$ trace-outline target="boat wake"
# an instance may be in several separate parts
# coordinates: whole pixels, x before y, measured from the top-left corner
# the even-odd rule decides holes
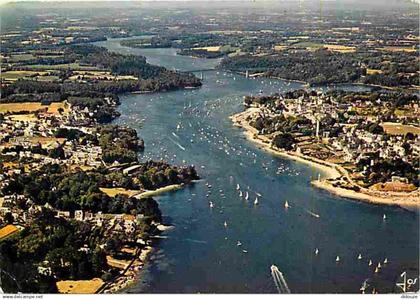
[[[185,147],[184,147],[180,144],[171,138],[169,137],[167,138],[170,140],[182,150],[185,151],[186,150]]]

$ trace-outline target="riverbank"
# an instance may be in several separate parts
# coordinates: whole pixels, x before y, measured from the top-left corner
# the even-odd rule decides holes
[[[271,147],[271,141],[267,136],[259,135],[256,129],[249,125],[247,118],[258,110],[258,108],[250,108],[245,111],[231,116],[230,118],[235,125],[244,129],[244,133],[247,139],[259,145],[260,148],[273,154],[279,156],[294,160],[319,169],[325,174],[322,179],[311,182],[313,186],[330,192],[339,196],[355,200],[372,204],[388,205],[393,206],[398,206],[402,208],[415,211],[419,209],[420,205],[420,194],[419,190],[408,193],[396,192],[387,192],[371,191],[365,188],[359,187],[361,191],[356,191],[339,187],[333,185],[333,182],[343,177],[349,178],[349,173],[339,165],[303,155],[295,152],[288,152]]]
[[[307,88],[321,86],[329,86],[352,85],[361,86],[363,87],[378,88],[386,90],[395,91],[399,88],[407,88],[411,89],[416,90],[416,88],[412,86],[405,87],[403,86],[392,87],[374,84],[370,84],[358,82],[349,82],[329,83],[325,83],[315,84],[311,85],[309,82],[301,80],[284,78],[285,77],[271,76],[267,75],[266,72],[260,72],[262,73],[251,74],[250,73],[249,78],[256,77],[262,77],[270,79],[274,79],[289,82],[299,83],[304,85]],[[237,71],[232,71],[230,72],[236,73],[243,76],[246,76],[246,73]],[[226,71],[230,71],[228,70],[223,70]]]
[[[170,185],[154,190],[149,190],[135,196],[134,197],[138,199],[141,199],[150,197],[163,194],[164,193],[174,191],[181,189],[184,185],[182,184],[172,184],[174,185]]]
[[[121,274],[120,274],[110,282],[107,283],[98,293],[110,294],[114,294],[122,291],[128,287],[132,284],[138,281],[144,267],[154,247],[146,245],[144,248],[136,250],[135,256],[133,258],[125,268],[121,270]]]

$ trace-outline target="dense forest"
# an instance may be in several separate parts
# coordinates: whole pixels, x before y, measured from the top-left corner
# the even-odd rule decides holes
[[[329,51],[325,49],[321,49],[314,51],[298,50],[288,51],[283,51],[282,53],[259,56],[254,56],[249,54],[225,58],[221,63],[220,67],[228,70],[245,72],[244,71],[248,70],[255,73],[264,72],[267,77],[278,77],[286,79],[303,81],[311,84],[348,83],[359,82],[367,84],[380,85],[393,87],[400,86],[420,85],[419,80],[419,76],[415,75],[418,70],[418,66],[415,55],[407,53],[401,53],[379,56],[370,52],[342,53],[337,53]],[[368,73],[367,69],[373,69],[377,71],[373,73]],[[388,63],[383,63],[386,58]]]
[[[87,83],[67,80],[75,73],[70,69],[60,71],[60,82],[50,82],[22,79],[2,88],[1,98],[3,102],[10,102],[21,101],[15,94],[30,94],[52,93],[61,95],[53,99],[61,98],[67,94],[78,96],[84,96],[92,92],[101,93],[118,93],[138,91],[159,91],[172,90],[187,87],[197,87],[201,86],[201,81],[191,73],[181,73],[168,70],[162,67],[151,65],[147,63],[145,57],[134,55],[124,55],[110,52],[103,48],[91,45],[77,45],[73,46],[68,46],[63,49],[67,64],[76,62],[82,65],[86,65],[108,70],[114,75],[129,75],[134,76],[138,80],[93,80]],[[48,64],[58,64],[63,63],[63,57],[49,59]],[[15,66],[20,69],[25,68],[22,66]],[[33,63],[40,64],[38,60]]]

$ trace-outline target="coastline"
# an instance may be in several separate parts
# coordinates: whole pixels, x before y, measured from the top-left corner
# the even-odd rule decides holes
[[[257,144],[262,149],[275,155],[290,159],[319,169],[324,172],[325,176],[320,180],[315,180],[310,183],[314,186],[339,196],[354,200],[371,204],[397,206],[410,211],[418,211],[420,207],[420,193],[419,188],[415,191],[407,193],[395,192],[388,192],[381,194],[378,192],[375,194],[367,189],[361,187],[361,191],[356,191],[339,187],[333,186],[329,180],[341,177],[343,172],[346,177],[348,175],[345,170],[338,165],[320,160],[300,154],[292,152],[288,152],[273,148],[270,141],[267,137],[259,135],[256,129],[249,125],[245,118],[253,112],[252,108],[231,116],[230,117],[235,126],[244,129],[244,134],[247,139]]]
[[[380,88],[386,90],[390,90],[394,91],[400,88],[416,89],[415,87],[411,86],[403,87],[405,86],[395,86],[395,87],[379,85],[375,84],[371,84],[359,82],[348,82],[328,83],[324,83],[311,85],[309,82],[301,80],[293,79],[289,79],[281,77],[273,76],[267,76],[265,71],[261,73],[256,74],[258,75],[249,75],[249,77],[264,77],[270,79],[275,79],[284,81],[289,82],[298,83],[302,84],[306,87],[326,86],[341,85],[354,85],[367,87],[374,88]],[[238,71],[230,71],[232,72],[241,75],[245,76],[246,75],[242,72]],[[229,71],[231,70],[227,70],[225,71]]]
[[[158,195],[169,192],[174,191],[181,189],[184,185],[182,184],[172,184],[174,185],[170,185],[163,187],[159,188],[155,190],[148,190],[144,192],[134,196],[135,198],[140,199],[151,197],[157,195]]]
[[[141,249],[137,251],[135,255],[126,268],[122,270],[122,274],[116,277],[113,281],[106,283],[102,289],[98,293],[112,294],[116,294],[125,291],[129,287],[139,281],[150,256],[156,248],[153,243],[158,239],[159,234],[173,229],[174,227],[171,225],[167,225],[159,223],[157,226],[159,233],[151,237],[151,242],[146,245]]]
[[[172,225],[166,225],[158,222],[157,227],[160,233],[152,236],[152,242],[148,244],[141,249],[137,251],[135,255],[127,267],[123,270],[121,274],[112,281],[107,283],[98,293],[116,294],[123,291],[133,284],[140,280],[143,270],[143,269],[150,255],[156,248],[153,244],[154,243],[153,239],[158,239],[158,235],[163,232],[170,230],[174,228]],[[134,196],[133,197],[137,199],[141,199],[150,197],[178,190],[183,188],[184,184],[173,184],[154,190],[150,190]]]
[[[122,291],[128,287],[132,284],[139,280],[139,277],[142,273],[142,271],[150,255],[154,251],[154,246],[146,245],[145,247],[137,251],[135,255],[126,268],[123,269],[121,274],[116,277],[113,281],[107,283],[102,289],[97,292],[99,294],[115,294]]]

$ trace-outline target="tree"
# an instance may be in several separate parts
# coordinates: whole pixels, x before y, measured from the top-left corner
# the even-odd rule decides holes
[[[7,212],[4,217],[4,221],[8,224],[13,224],[14,220],[14,218],[11,212]]]
[[[274,139],[273,138],[273,143],[276,147],[281,148],[287,150],[292,150],[294,145],[295,141],[294,137],[289,133],[281,133],[277,135],[276,135]]]

